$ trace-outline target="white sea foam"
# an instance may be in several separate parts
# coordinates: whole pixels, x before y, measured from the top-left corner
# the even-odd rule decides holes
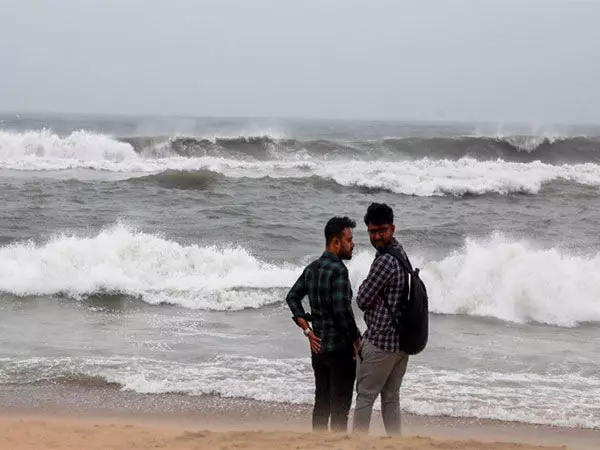
[[[82,375],[120,384],[122,389],[147,394],[180,393],[191,395],[217,395],[227,398],[239,398],[280,403],[313,404],[314,387],[309,358],[272,359],[249,356],[228,355],[215,357],[200,363],[186,363],[145,358],[35,358],[6,361],[0,366],[0,382],[28,383]],[[541,374],[524,372],[507,373],[490,370],[484,371],[465,368],[459,371],[450,369],[434,369],[414,361],[405,377],[402,388],[401,407],[408,412],[424,415],[485,418],[572,427],[599,428],[600,424],[598,420],[600,397],[600,381],[595,377],[574,373]],[[374,407],[379,410],[379,401]],[[585,395],[585,401],[578,400]]]
[[[479,195],[493,193],[501,194],[518,193],[537,194],[544,184],[556,180],[564,180],[592,186],[600,186],[600,165],[588,163],[584,164],[555,166],[539,162],[527,163],[514,163],[502,161],[479,161],[469,158],[464,158],[457,161],[424,159],[413,161],[339,161],[319,162],[313,159],[298,161],[284,161],[252,162],[209,157],[190,160],[179,160],[176,166],[173,161],[169,161],[169,168],[180,170],[207,170],[219,173],[229,177],[270,178],[298,178],[314,176],[334,181],[343,186],[350,186],[384,190],[400,194],[421,196],[462,195],[468,194]]]
[[[545,183],[561,180],[592,186],[600,186],[600,165],[594,163],[553,165],[540,162],[520,163],[502,161],[480,161],[470,158],[463,158],[457,161],[424,159],[408,161],[321,160],[304,153],[272,152],[273,160],[263,161],[206,156],[192,158],[173,156],[157,158],[146,157],[135,152],[129,144],[118,141],[108,136],[82,131],[73,133],[66,137],[60,137],[46,130],[21,133],[0,131],[0,168],[25,171],[42,171],[89,170],[121,173],[136,176],[170,171],[189,171],[208,170],[223,174],[228,177],[273,178],[291,178],[318,177],[336,182],[341,185],[385,190],[400,194],[422,196],[480,194],[539,193]]]
[[[21,296],[63,294],[77,298],[109,292],[133,295],[150,304],[168,303],[192,309],[235,310],[260,307],[280,302],[301,271],[300,266],[279,266],[260,260],[241,247],[185,246],[158,236],[138,232],[119,224],[92,237],[61,236],[41,245],[22,243],[0,248],[0,290]],[[600,321],[600,255],[574,256],[556,249],[539,249],[525,242],[513,241],[501,235],[495,235],[486,240],[467,240],[464,247],[438,261],[425,261],[413,254],[413,262],[420,267],[431,297],[430,308],[433,313],[494,317],[503,320],[517,322],[537,322],[568,327],[583,323]],[[365,278],[372,260],[372,252],[358,252],[348,264],[350,276],[355,287]]]
[[[19,244],[0,248],[0,290],[21,296],[34,295],[48,295],[60,293],[79,298],[83,296],[108,292],[126,294],[139,297],[150,304],[169,303],[189,308],[216,310],[255,308],[282,300],[280,289],[291,285],[297,276],[295,268],[278,267],[258,260],[241,247],[184,246],[157,236],[137,232],[119,224],[92,237],[60,236],[43,245],[37,246],[31,243]]]
[[[504,320],[518,322],[537,322],[569,327],[585,322],[600,322],[600,279],[597,275],[600,271],[600,255],[574,256],[554,248],[540,249],[526,242],[514,242],[498,234],[487,240],[480,241],[468,239],[464,247],[440,261],[426,263],[423,268],[423,279],[427,282],[431,299],[431,310],[436,313],[494,317]]]
[[[19,133],[0,130],[0,160],[3,166],[9,168],[13,166],[17,169],[20,163],[25,168],[30,167],[33,171],[38,163],[42,169],[44,161],[76,161],[80,163],[81,167],[85,167],[86,162],[101,161],[107,161],[115,163],[121,163],[138,159],[137,155],[131,145],[115,140],[109,136],[83,130],[74,132],[67,136],[60,136],[47,129]]]
[[[600,166],[595,164],[581,164],[556,166],[539,162],[527,163],[516,163],[499,160],[495,161],[480,161],[469,158],[463,158],[457,161],[445,160],[430,160],[426,158],[415,161],[391,162],[365,162],[353,161],[338,165],[332,164],[318,170],[316,174],[334,180],[342,185],[363,187],[386,190],[395,193],[420,196],[483,194],[495,193],[499,194],[520,193],[537,194],[545,183],[557,180],[564,180],[592,186],[600,186]]]

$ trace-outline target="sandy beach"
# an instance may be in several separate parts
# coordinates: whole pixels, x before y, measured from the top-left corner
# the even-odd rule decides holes
[[[389,438],[380,436],[355,436],[285,431],[212,431],[201,428],[195,429],[177,425],[165,426],[132,424],[125,421],[75,420],[14,418],[0,420],[0,448],[14,450],[32,450],[55,449],[65,450],[86,449],[92,450],[109,449],[117,450],[166,448],[171,449],[272,449],[280,450],[289,449],[408,449],[417,450],[452,449],[475,450],[481,449],[514,450],[523,450],[559,448],[495,442],[486,443],[473,440],[436,440],[426,437]]]
[[[490,449],[521,450],[537,448],[566,448],[574,450],[597,450],[600,439],[600,430],[557,427],[477,419],[403,415],[403,437],[387,439],[384,435],[379,414],[374,415],[371,436],[316,434],[310,432],[310,406],[282,404],[223,398],[216,396],[193,397],[184,395],[143,395],[114,388],[66,385],[35,385],[31,386],[4,386],[0,390],[0,450],[133,449],[159,448],[178,449],[392,449]]]

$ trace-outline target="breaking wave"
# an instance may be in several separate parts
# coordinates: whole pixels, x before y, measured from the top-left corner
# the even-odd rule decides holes
[[[20,132],[0,130],[0,161],[15,161],[31,158],[120,161],[133,158],[137,155],[145,158],[194,157],[207,156],[263,160],[307,156],[330,159],[348,158],[367,160],[407,158],[412,159],[428,158],[457,160],[466,157],[481,160],[500,160],[524,163],[538,161],[554,164],[600,162],[600,137],[585,136],[510,135],[430,137],[405,137],[368,140],[342,140],[328,139],[302,140],[271,134],[199,137],[189,136],[157,136],[117,137],[84,130],[76,131],[68,135],[59,135],[47,129]]]
[[[335,183],[339,186],[381,190],[415,196],[507,194],[516,193],[537,194],[547,182],[564,181],[590,186],[600,186],[600,164],[596,164],[599,141],[588,138],[538,138],[532,142],[518,136],[495,138],[481,137],[409,139],[386,139],[382,141],[355,143],[339,143],[332,141],[302,141],[264,136],[197,138],[131,138],[120,140],[105,135],[82,131],[61,137],[48,130],[19,133],[0,131],[0,168],[24,171],[56,171],[91,170],[98,174],[112,173],[124,178],[143,177],[143,181],[169,188],[204,189],[226,177],[241,178],[309,179]],[[559,163],[551,154],[570,159],[570,163]],[[560,151],[557,146],[569,144],[569,151]]]
[[[30,296],[62,294],[80,299],[93,295],[124,294],[138,298],[150,304],[171,304],[192,309],[219,310],[239,310],[281,303],[302,269],[298,266],[273,264],[260,260],[241,247],[185,246],[159,236],[138,232],[123,225],[117,225],[92,237],[60,236],[44,244],[23,243],[0,247],[0,291],[19,296]],[[464,247],[438,261],[420,261],[417,254],[413,262],[420,266],[431,296],[431,311],[435,313],[491,317],[514,322],[534,322],[569,327],[588,322],[600,322],[600,279],[596,276],[600,269],[600,255],[581,256],[569,255],[557,249],[538,249],[525,242],[511,241],[501,235],[495,235],[487,240],[467,240]],[[372,252],[360,252],[348,263],[351,280],[356,287],[367,275],[372,259]]]

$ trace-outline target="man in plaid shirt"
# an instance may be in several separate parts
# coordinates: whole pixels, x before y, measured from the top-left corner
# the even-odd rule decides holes
[[[396,247],[406,258],[406,254],[394,236],[393,211],[388,205],[374,203],[369,206],[364,219],[368,229],[370,241],[377,251],[368,275],[360,287],[356,299],[358,307],[363,311],[367,329],[363,336],[359,352],[357,375],[357,396],[353,428],[357,432],[368,432],[371,420],[373,404],[377,397],[381,394],[382,416],[387,435],[400,434],[400,421],[399,390],[408,364],[408,355],[399,349],[399,336],[394,326],[389,308],[384,303],[384,298],[395,315],[399,314],[400,307],[407,281],[406,274],[395,256],[381,252],[388,247]]]
[[[358,351],[360,333],[357,327],[351,306],[352,292],[347,269],[342,260],[352,258],[353,244],[352,230],[357,224],[347,217],[335,217],[330,219],[325,228],[326,249],[322,256],[307,266],[287,295],[286,300],[295,321],[302,329],[309,340],[315,379],[315,401],[312,420],[313,430],[326,430],[330,419],[332,431],[346,432],[356,372],[356,355]],[[308,296],[311,311],[310,315],[306,313],[302,305],[302,298]],[[308,327],[311,320],[313,328]]]

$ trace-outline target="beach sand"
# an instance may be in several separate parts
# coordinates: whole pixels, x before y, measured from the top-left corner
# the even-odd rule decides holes
[[[403,437],[385,438],[379,413],[374,414],[371,436],[365,436],[310,433],[310,407],[306,405],[290,405],[206,396],[199,397],[173,394],[143,395],[113,388],[57,384],[53,385],[3,386],[0,390],[0,450],[135,449],[276,449],[411,449],[415,450],[438,449],[478,449],[521,450],[539,448],[567,448],[575,450],[600,449],[600,430],[565,428],[489,420],[403,415]]]
[[[481,449],[514,450],[547,449],[552,447],[541,447],[524,444],[494,443],[485,443],[474,441],[435,440],[427,437],[415,437],[389,438],[377,436],[356,436],[286,431],[212,431],[201,428],[193,429],[180,426],[153,426],[127,423],[123,421],[77,420],[59,420],[47,418],[45,419],[5,419],[0,421],[0,448],[14,450],[43,450],[47,449],[76,450],[83,449],[96,450],[107,449],[120,450],[165,448],[177,450],[190,449],[277,449],[409,449],[416,450],[453,449],[476,450]]]

